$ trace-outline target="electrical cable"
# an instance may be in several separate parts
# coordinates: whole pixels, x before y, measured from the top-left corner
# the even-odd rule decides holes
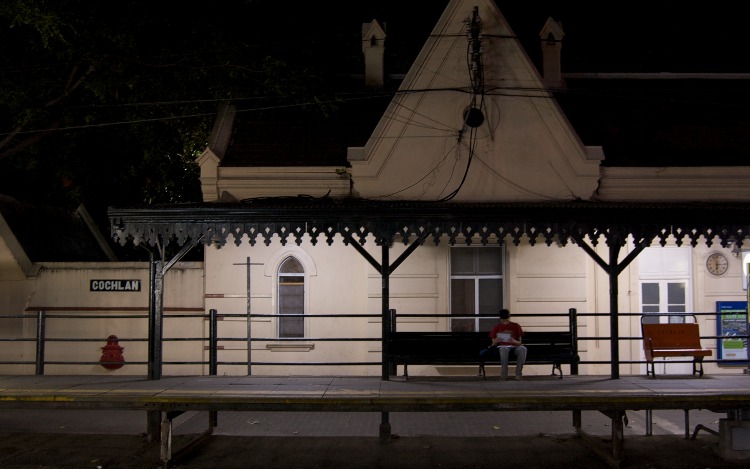
[[[468,125],[469,128],[468,157],[464,173],[460,182],[454,190],[444,197],[438,199],[438,202],[446,202],[452,200],[459,192],[463,186],[467,178],[475,152],[477,136],[477,126],[469,124],[469,119],[471,115],[471,110],[479,109],[480,114],[484,103],[484,94],[483,65],[481,57],[481,21],[478,15],[478,7],[475,6],[471,20],[468,24],[469,40],[467,47],[467,64],[472,90],[472,97],[469,109],[465,114],[462,132],[459,134],[459,138]],[[481,97],[478,107],[477,105],[477,96]]]
[[[429,176],[437,171],[444,163],[450,154],[452,150],[459,148],[457,142],[453,147],[446,152],[443,157],[434,167],[418,180],[410,185],[398,190],[391,193],[378,196],[368,197],[371,199],[380,199],[392,196],[407,190],[415,186],[426,179]],[[424,192],[415,198],[421,197],[425,191]]]

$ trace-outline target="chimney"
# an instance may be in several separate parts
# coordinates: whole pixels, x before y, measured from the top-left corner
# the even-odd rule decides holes
[[[376,19],[369,23],[362,23],[362,50],[364,55],[365,67],[365,85],[369,87],[380,88],[384,88],[384,48],[386,35],[384,30],[380,25]]]
[[[555,21],[550,17],[546,22],[540,33],[541,45],[543,62],[542,65],[542,72],[544,84],[548,88],[564,88],[564,83],[562,78],[561,65],[561,55],[562,41],[564,34],[561,23]]]

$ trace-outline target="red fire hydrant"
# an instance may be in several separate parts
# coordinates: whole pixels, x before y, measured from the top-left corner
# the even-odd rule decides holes
[[[101,366],[108,369],[113,370],[121,368],[125,362],[123,353],[124,348],[119,345],[119,338],[115,335],[110,335],[107,339],[107,344],[102,348],[103,352],[100,361]]]

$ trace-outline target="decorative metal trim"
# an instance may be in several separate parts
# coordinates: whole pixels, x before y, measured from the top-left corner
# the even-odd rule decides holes
[[[352,240],[363,246],[370,235],[379,246],[400,241],[405,244],[420,237],[424,243],[431,236],[436,245],[445,240],[451,245],[460,242],[468,245],[511,242],[517,246],[525,236],[533,246],[537,243],[566,245],[587,238],[594,247],[603,239],[607,244],[625,246],[630,236],[635,246],[656,239],[664,246],[672,235],[677,245],[705,243],[709,247],[717,240],[723,248],[733,243],[741,247],[750,230],[750,203],[618,203],[580,202],[498,203],[379,202],[359,199],[311,199],[282,198],[261,200],[245,204],[195,204],[140,208],[110,208],[111,233],[116,242],[153,245],[170,241],[183,245],[189,240],[203,238],[202,243],[225,246],[231,234],[237,246],[246,238],[251,246],[260,240],[265,244],[295,242],[298,246],[306,239],[314,245],[322,241],[329,245],[335,243],[337,234],[346,245]]]

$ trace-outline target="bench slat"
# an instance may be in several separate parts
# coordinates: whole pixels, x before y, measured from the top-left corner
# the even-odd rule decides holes
[[[641,323],[643,347],[647,362],[647,376],[651,375],[655,377],[654,364],[654,358],[661,357],[693,356],[693,374],[698,373],[703,376],[702,358],[712,355],[712,351],[701,346],[699,327],[697,323]]]

